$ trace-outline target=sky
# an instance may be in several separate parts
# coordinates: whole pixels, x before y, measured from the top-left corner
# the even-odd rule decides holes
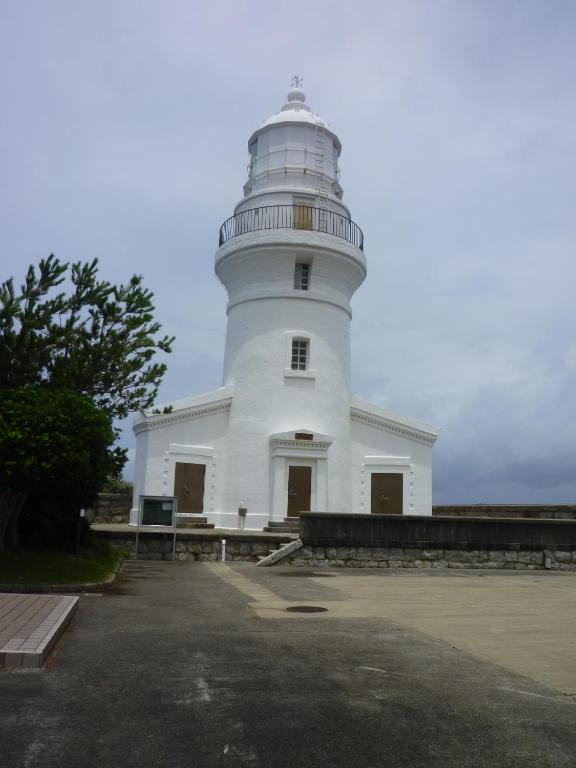
[[[156,315],[166,333],[177,337],[158,399],[163,402],[217,388],[221,383],[226,297],[212,270],[220,224],[232,214],[246,179],[247,139],[260,122],[281,108],[293,74],[302,75],[308,103],[327,120],[342,142],[341,168],[344,199],[364,233],[369,277],[353,299],[352,346],[352,389],[358,396],[442,428],[434,453],[434,503],[576,503],[576,45],[576,4],[571,0],[415,0],[300,1],[80,0],[4,2],[0,2],[0,279],[22,279],[28,265],[53,252],[63,261],[100,259],[100,277],[121,283],[137,272],[155,293]],[[130,421],[124,425],[122,442],[134,452]]]

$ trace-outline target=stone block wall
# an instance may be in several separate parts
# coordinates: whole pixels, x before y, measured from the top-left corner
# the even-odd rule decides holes
[[[576,520],[530,519],[507,519],[418,516],[358,515],[307,512],[300,515],[300,537],[306,546],[333,547],[345,546],[413,549],[498,551],[513,550],[535,551],[554,550],[569,550],[576,547]]]
[[[107,494],[103,493],[98,495],[98,500],[94,506],[86,510],[86,516],[90,522],[101,523],[115,523],[128,524],[130,512],[133,497],[119,494]]]
[[[456,569],[476,568],[485,569],[540,570],[544,569],[568,571],[576,569],[576,548],[545,550],[494,550],[400,547],[305,546],[286,558],[281,562],[292,566],[317,568],[326,567],[371,568]]]
[[[176,539],[175,555],[177,560],[214,561],[221,560],[221,537],[182,533],[178,532]],[[243,537],[239,539],[226,537],[226,561],[257,562],[259,558],[268,555],[270,551],[281,547],[288,539],[281,537],[262,539]],[[173,535],[169,533],[146,533],[139,534],[138,549],[138,560],[172,560]],[[131,535],[103,532],[98,531],[97,536],[99,540],[107,541],[112,548],[125,550],[129,559],[135,559],[135,534]]]
[[[471,518],[478,517],[529,519],[576,519],[576,505],[511,505],[499,504],[493,505],[480,504],[476,505],[434,505],[432,512],[433,516],[445,516]]]

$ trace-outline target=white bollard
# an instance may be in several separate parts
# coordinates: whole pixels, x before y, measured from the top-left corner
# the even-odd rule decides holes
[[[226,558],[226,540],[222,538],[221,543],[221,561],[224,562]]]

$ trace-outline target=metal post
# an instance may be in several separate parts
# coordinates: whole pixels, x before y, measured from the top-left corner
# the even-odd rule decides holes
[[[173,505],[172,515],[173,531],[173,540],[172,557],[172,561],[176,560],[175,559],[176,535],[177,527],[177,503]]]

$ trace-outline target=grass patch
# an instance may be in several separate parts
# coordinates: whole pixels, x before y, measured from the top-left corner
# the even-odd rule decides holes
[[[79,555],[75,555],[55,550],[42,550],[20,549],[0,553],[0,583],[24,585],[47,584],[77,584],[103,581],[113,573],[125,554],[106,547],[90,547],[82,550]]]

